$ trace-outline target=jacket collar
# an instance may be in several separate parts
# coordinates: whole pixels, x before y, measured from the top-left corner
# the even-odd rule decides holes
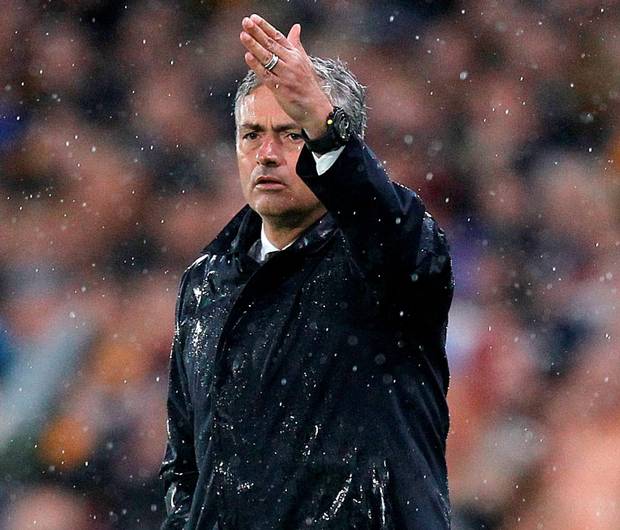
[[[231,223],[241,214],[241,218],[237,224],[238,228],[235,236],[230,243],[229,251],[235,255],[246,255],[252,246],[260,237],[260,233],[262,221],[259,215],[246,205]],[[323,217],[307,228],[287,250],[295,252],[307,252],[312,253],[316,251],[331,238],[336,227],[335,221],[331,215],[327,212]]]
[[[325,243],[330,240],[334,233],[336,226],[335,220],[330,213],[326,213],[325,215],[305,230],[290,247],[293,251],[313,253],[323,247]]]

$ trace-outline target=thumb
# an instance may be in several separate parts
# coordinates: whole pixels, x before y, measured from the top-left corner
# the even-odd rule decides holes
[[[300,38],[301,34],[301,26],[298,22],[291,27],[291,28],[288,34],[287,38],[292,45],[296,48],[303,50],[303,46],[302,46]]]

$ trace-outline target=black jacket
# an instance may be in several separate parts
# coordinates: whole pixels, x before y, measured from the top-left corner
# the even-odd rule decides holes
[[[446,238],[414,192],[389,180],[380,163],[362,141],[354,136],[329,171],[318,177],[312,153],[303,148],[296,170],[330,212],[288,248],[260,265],[247,252],[260,236],[260,217],[246,206],[225,228],[181,278],[175,337],[172,351],[168,407],[169,439],[161,472],[167,491],[168,516],[162,528],[199,530],[226,529],[444,529],[450,527],[445,445],[449,419],[445,398],[449,379],[445,350],[447,316],[454,288]]]

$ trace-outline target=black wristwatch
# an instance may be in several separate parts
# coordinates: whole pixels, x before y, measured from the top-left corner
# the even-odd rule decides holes
[[[301,133],[306,145],[310,151],[320,155],[336,149],[346,144],[349,139],[351,134],[349,117],[343,109],[339,107],[334,107],[332,111],[328,116],[326,121],[327,129],[326,133],[317,139],[311,140],[303,129]]]

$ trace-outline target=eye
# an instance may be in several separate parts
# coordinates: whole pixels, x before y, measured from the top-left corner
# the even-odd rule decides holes
[[[245,140],[253,140],[257,138],[258,138],[258,136],[257,132],[253,131],[243,134],[242,139]]]
[[[303,140],[303,137],[298,133],[293,132],[288,135],[290,139],[296,142],[296,141]]]

